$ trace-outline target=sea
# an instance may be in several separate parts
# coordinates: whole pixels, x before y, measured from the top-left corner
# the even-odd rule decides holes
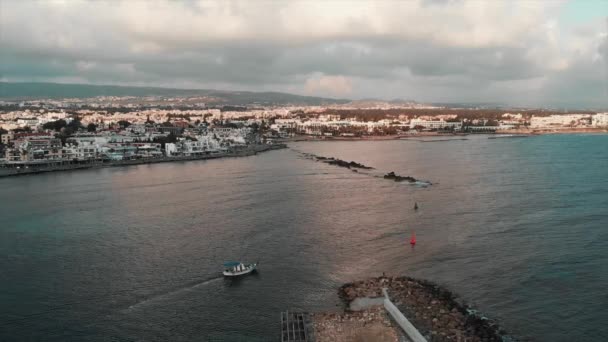
[[[549,135],[520,138],[489,139],[485,135],[454,138],[377,141],[329,141],[289,143],[289,148],[246,157],[61,172],[0,179],[0,341],[278,341],[281,310],[336,311],[343,309],[336,290],[345,283],[380,275],[404,275],[429,280],[449,289],[487,318],[495,319],[511,336],[524,341],[608,341],[608,135]],[[220,274],[226,261],[260,262],[259,273],[239,279],[224,279]],[[375,168],[358,172],[305,158],[306,153],[358,162]],[[382,175],[391,171],[431,182],[430,187],[382,179]],[[418,244],[412,249],[407,242],[414,231]]]

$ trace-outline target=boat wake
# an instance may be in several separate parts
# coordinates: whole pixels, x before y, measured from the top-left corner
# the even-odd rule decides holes
[[[210,278],[203,281],[200,281],[182,286],[178,288],[163,292],[153,294],[144,299],[137,302],[131,305],[127,309],[128,311],[133,310],[138,308],[158,301],[164,299],[171,297],[184,292],[191,291],[202,286],[221,280],[224,277],[220,276]]]

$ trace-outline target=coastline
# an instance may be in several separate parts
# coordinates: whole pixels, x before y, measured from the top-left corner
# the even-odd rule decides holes
[[[373,141],[396,140],[414,140],[418,138],[435,137],[444,137],[448,138],[457,137],[462,138],[470,135],[475,136],[483,135],[487,136],[504,135],[536,136],[541,135],[570,134],[579,134],[583,133],[590,134],[608,134],[608,129],[602,128],[570,128],[566,129],[527,129],[505,130],[498,130],[494,133],[450,133],[428,132],[421,132],[416,134],[400,135],[367,136],[355,137],[329,136],[312,136],[304,135],[278,140],[276,140],[282,143],[310,141]]]
[[[287,147],[287,145],[280,143],[272,145],[252,145],[244,148],[221,153],[197,156],[169,157],[141,159],[114,161],[95,161],[82,164],[70,164],[53,165],[52,163],[44,164],[33,164],[27,169],[6,168],[0,165],[0,178],[5,177],[29,175],[52,172],[92,169],[150,164],[176,162],[192,161],[201,160],[251,156],[256,154],[273,150],[282,149]]]
[[[500,130],[496,131],[496,134],[501,134],[524,135],[542,135],[565,134],[579,134],[583,133],[594,134],[608,134],[608,129],[602,128],[567,128],[565,129],[532,129],[504,130]]]

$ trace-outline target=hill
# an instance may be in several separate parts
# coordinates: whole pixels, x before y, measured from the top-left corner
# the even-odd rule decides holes
[[[203,89],[184,89],[153,87],[143,87],[73,84],[45,83],[24,83],[0,82],[0,99],[6,100],[27,99],[50,99],[73,98],[90,98],[100,96],[131,96],[140,97],[149,96],[172,97],[194,97],[199,96],[213,98],[215,102],[234,105],[258,104],[263,105],[283,105],[287,104],[308,105],[316,105],[346,103],[351,100],[304,96],[278,92],[264,92],[230,91]]]

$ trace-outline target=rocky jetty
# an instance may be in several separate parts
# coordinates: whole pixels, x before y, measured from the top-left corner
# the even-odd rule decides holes
[[[331,165],[347,168],[354,172],[359,172],[359,170],[371,170],[375,168],[353,161],[347,161],[339,159],[332,157],[326,157],[313,154],[309,153],[300,152],[301,155],[307,159],[325,163]],[[427,181],[422,181],[410,176],[402,176],[398,175],[391,171],[383,176],[384,179],[392,180],[396,182],[407,182],[414,185],[418,185],[424,187],[432,185],[432,183]],[[367,173],[365,172],[363,173],[375,177],[380,177],[380,175]]]
[[[397,175],[393,172],[392,171],[383,176],[384,179],[390,179],[395,181],[396,182],[401,182],[406,181],[412,183],[414,183],[418,181],[418,180],[413,177],[409,176],[403,176]]]
[[[328,164],[346,168],[353,169],[374,169],[374,168],[354,161],[350,161],[350,162],[339,159],[332,157],[328,157],[320,156],[309,153],[303,153],[304,156],[310,159],[314,159],[314,160],[323,162]]]
[[[324,162],[328,163],[326,164],[335,165],[341,167],[349,168],[368,169],[373,169],[373,167],[371,167],[352,161],[348,162],[343,160],[331,158]]]
[[[387,288],[392,301],[429,341],[463,341],[480,342],[484,341],[495,342],[513,341],[495,322],[480,315],[469,307],[458,302],[455,295],[449,291],[431,282],[405,277],[386,277],[382,276],[343,285],[339,290],[339,296],[347,305],[356,298],[365,297],[382,297],[382,288]]]

